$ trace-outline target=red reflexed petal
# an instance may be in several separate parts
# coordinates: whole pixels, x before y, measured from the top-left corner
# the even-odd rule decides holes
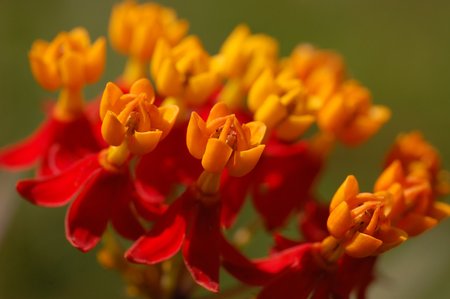
[[[277,143],[272,141],[266,146],[266,150],[254,171],[255,176],[252,197],[255,208],[263,217],[267,228],[272,229],[282,226],[290,214],[296,209],[302,206],[303,203],[311,198],[311,188],[320,170],[320,161],[309,153],[307,144],[304,141],[296,144],[287,144]]]
[[[222,206],[221,221],[222,225],[227,228],[231,226],[236,218],[244,202],[249,190],[250,185],[252,178],[250,174],[243,177],[235,178],[237,177],[223,176],[225,178],[222,180],[220,193],[221,193]]]
[[[307,299],[315,287],[315,283],[317,278],[316,273],[311,273],[307,271],[290,271],[282,275],[281,275],[274,280],[264,288],[257,297],[257,299],[291,298],[302,299]]]
[[[173,189],[174,185],[182,184],[187,186],[194,182],[202,172],[201,163],[190,155],[187,149],[185,141],[186,129],[186,124],[180,124],[175,126],[167,137],[159,143],[155,150],[141,158],[136,167],[136,189],[138,190],[140,197],[145,198],[150,202],[163,202]]]
[[[114,228],[119,234],[125,238],[132,240],[135,240],[144,234],[145,231],[138,219],[138,215],[133,208],[133,204],[135,197],[133,186],[128,172],[127,174],[118,175],[109,179],[110,188],[114,189],[110,200],[113,205],[111,215],[111,221]]]
[[[54,207],[66,204],[79,190],[90,177],[102,169],[98,161],[98,154],[93,154],[80,161],[65,171],[59,174],[43,178],[19,181],[16,187],[18,192],[25,198],[31,202],[37,205],[49,207]]]
[[[41,157],[47,149],[55,133],[57,123],[53,118],[49,118],[29,137],[14,145],[3,148],[0,152],[0,166],[14,170],[20,170],[29,167]]]
[[[183,249],[183,254],[186,266],[196,282],[205,288],[216,293],[219,289],[220,250],[221,231],[220,230],[220,204],[206,205],[199,202],[196,205],[196,210],[192,216],[192,221],[189,233],[187,234]]]
[[[185,238],[186,230],[186,213],[185,209],[188,209],[185,198],[181,197],[171,205],[168,209],[155,224],[149,233],[139,238],[125,254],[125,256],[128,260],[136,263],[149,264],[154,264],[169,259],[178,252]]]
[[[329,213],[329,209],[327,205],[320,204],[314,201],[310,201],[306,203],[304,210],[303,217],[300,222],[300,229],[305,239],[306,240],[312,242],[319,242],[329,235],[328,230],[326,225]]]
[[[109,218],[110,220],[111,210],[114,203],[114,198],[117,194],[117,180],[114,174],[110,174],[104,170],[99,172],[84,186],[82,191],[76,198],[69,208],[66,217],[66,236],[69,242],[75,247],[84,252],[91,250],[97,244],[106,228]]]
[[[301,244],[300,242],[289,239],[277,233],[276,233],[273,235],[275,244],[273,248],[273,251],[276,252],[282,251],[290,248],[293,247],[297,246]]]

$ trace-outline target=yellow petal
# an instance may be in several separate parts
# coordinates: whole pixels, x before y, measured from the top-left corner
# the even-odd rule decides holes
[[[99,113],[100,111],[100,118],[103,120],[108,110],[111,110],[119,114],[123,107],[117,107],[120,109],[116,109],[116,104],[121,96],[123,95],[123,93],[119,87],[113,83],[112,82],[108,82],[103,93],[102,98],[100,104]]]
[[[149,61],[153,52],[156,41],[159,34],[159,30],[150,24],[146,22],[142,22],[135,26],[134,29],[133,36],[129,47],[131,55],[137,58],[142,62],[146,62]]]
[[[154,51],[151,62],[151,67],[150,69],[152,77],[156,80],[157,77],[161,67],[162,63],[165,59],[170,58],[170,46],[165,39],[161,38],[157,41]]]
[[[230,110],[226,104],[222,102],[218,102],[220,103],[216,103],[211,109],[206,122],[209,123],[214,120],[221,117],[227,116],[227,115],[231,114]]]
[[[290,115],[276,127],[276,131],[277,137],[282,140],[289,141],[293,141],[297,139],[306,132],[309,128],[315,121],[315,117],[311,115]]]
[[[226,143],[218,139],[214,138],[210,138],[207,142],[206,147],[204,154],[202,158],[202,165],[205,170],[209,172],[215,173],[219,173],[224,169],[228,162],[230,158],[233,151]]]
[[[148,79],[144,78],[142,78],[133,83],[130,89],[130,94],[133,94],[138,95],[142,93],[146,95],[148,100],[152,103],[155,95],[153,87],[151,83]]]
[[[259,145],[255,147],[248,150],[242,151],[235,151],[228,163],[227,166],[230,175],[236,177],[240,177],[245,175],[251,171],[255,167],[259,160],[263,152],[265,145]]]
[[[433,227],[439,222],[436,219],[418,214],[414,213],[410,213],[405,217],[398,222],[397,227],[403,230],[410,236],[416,236]]]
[[[206,146],[209,136],[207,135],[206,124],[196,112],[192,112],[187,129],[186,143],[189,151],[191,155],[198,159],[201,159],[206,149]]]
[[[375,184],[374,190],[375,192],[383,190],[387,190],[389,187],[395,183],[399,183],[403,181],[404,178],[403,171],[400,161],[396,160],[397,161],[392,162],[382,173],[378,178]]]
[[[339,239],[344,237],[347,232],[354,224],[349,207],[345,201],[343,201],[333,209],[330,214],[327,220],[327,226],[328,230],[332,236]]]
[[[86,55],[86,65],[85,74],[87,83],[93,83],[97,81],[100,77],[104,70],[106,54],[106,43],[105,38],[102,37],[96,40],[96,41],[89,50]]]
[[[52,63],[46,63],[41,57],[36,55],[32,52],[30,52],[29,57],[30,64],[32,73],[37,82],[44,88],[50,91],[56,90],[61,84],[61,80],[59,76],[58,71],[56,64]]]
[[[125,128],[122,123],[118,120],[117,115],[111,111],[107,111],[103,120],[101,131],[102,135],[104,139],[109,145],[118,146],[123,142],[125,134]]]
[[[249,91],[248,98],[248,107],[250,111],[255,112],[270,94],[275,93],[276,89],[275,80],[271,70],[267,69],[261,74],[252,86]]]
[[[174,125],[179,112],[179,107],[175,105],[167,105],[157,108],[160,112],[161,118],[153,123],[155,127],[162,131],[162,134],[161,139],[164,139],[169,133]]]
[[[136,131],[133,135],[129,137],[128,142],[128,147],[131,153],[137,155],[143,155],[148,153],[154,150],[159,142],[161,138],[162,133],[159,129],[154,131],[138,132]]]
[[[256,121],[252,121],[254,122],[249,122],[243,125],[243,131],[246,126],[250,131],[249,145],[252,147],[261,144],[265,136],[266,131],[266,127],[264,123],[262,122]]]
[[[63,55],[63,56],[59,61],[59,68],[61,77],[62,85],[71,88],[78,89],[82,87],[85,83],[84,66],[84,62],[83,57],[79,54],[72,53],[68,53]]]
[[[440,221],[450,216],[450,205],[444,202],[434,202],[429,213],[429,216],[438,220],[439,221]]]
[[[217,89],[219,81],[216,73],[210,72],[206,72],[191,77],[186,88],[185,95],[185,99],[188,104],[194,106],[198,106],[204,103],[205,100]]]
[[[225,103],[233,110],[242,108],[244,105],[244,100],[246,93],[242,84],[240,80],[235,79],[231,79],[226,82],[221,91],[218,97],[218,101]]]
[[[405,241],[407,240],[408,236],[406,232],[400,229],[395,228],[390,226],[381,226],[380,230],[378,231],[377,236],[379,239],[383,241],[383,244],[378,248],[377,253],[378,254],[386,251],[399,245]]]
[[[369,256],[374,254],[378,248],[382,245],[382,241],[372,236],[362,233],[356,232],[355,236],[345,247],[345,252],[350,256],[357,258],[361,258]]]
[[[358,194],[359,192],[359,188],[358,183],[356,179],[353,175],[349,175],[336,192],[333,197],[330,204],[330,211],[332,211],[338,205],[343,201],[345,201]]]
[[[154,79],[155,79],[156,86],[159,93],[165,96],[177,96],[181,94],[182,90],[182,76],[178,72],[175,67],[171,59],[165,59],[161,64],[160,70]]]
[[[268,129],[270,130],[277,126],[288,114],[287,110],[285,106],[281,104],[280,99],[277,95],[272,94],[265,100],[263,104],[259,107],[254,115],[254,119],[261,122],[265,123]]]

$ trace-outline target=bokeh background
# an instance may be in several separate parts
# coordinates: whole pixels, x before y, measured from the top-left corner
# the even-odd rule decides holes
[[[309,42],[323,48],[335,49],[344,56],[351,75],[370,88],[376,103],[388,105],[393,110],[393,117],[378,135],[361,147],[354,149],[339,147],[333,154],[318,191],[325,198],[330,198],[347,174],[356,174],[363,190],[370,190],[380,170],[384,154],[398,133],[418,129],[440,150],[445,168],[450,169],[450,1],[415,0],[403,1],[380,0],[374,1],[285,0],[269,1],[230,0],[226,1],[174,0],[158,2],[176,9],[181,17],[190,20],[190,32],[199,35],[210,53],[215,53],[222,42],[235,25],[245,21],[254,32],[266,33],[279,39],[281,54],[288,55],[295,45],[301,42]],[[83,254],[72,248],[64,237],[64,221],[65,209],[42,209],[21,200],[14,190],[15,180],[31,173],[12,174],[0,171],[0,299],[69,298],[125,298],[123,286],[118,275],[103,269],[96,263],[94,253]],[[112,0],[52,0],[30,1],[0,0],[0,146],[16,141],[32,132],[44,117],[39,107],[41,100],[53,96],[39,87],[30,74],[27,53],[33,41],[38,38],[49,40],[62,30],[69,30],[76,26],[85,26],[94,38],[106,34]],[[369,291],[369,298],[450,298],[450,220],[431,231],[384,255],[377,264],[378,280]],[[108,49],[106,73],[98,84],[89,88],[87,94],[91,96],[100,93],[107,80],[113,80],[123,68],[124,58]],[[257,249],[263,247],[256,241],[249,250],[253,254],[264,254]]]

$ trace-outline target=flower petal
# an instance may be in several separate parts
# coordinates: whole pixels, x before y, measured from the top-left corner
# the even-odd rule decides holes
[[[227,167],[231,176],[240,177],[245,175],[251,171],[255,167],[259,160],[263,152],[265,145],[259,145],[255,147],[248,150],[242,151],[235,151],[227,163]]]
[[[126,129],[120,121],[115,113],[110,110],[106,112],[101,128],[102,135],[105,140],[109,145],[118,146],[122,143],[125,137],[125,133]]]
[[[345,252],[352,257],[361,258],[369,256],[375,253],[377,249],[381,246],[383,242],[375,237],[362,233],[356,232],[355,236],[345,247]]]
[[[349,175],[346,179],[341,185],[336,192],[333,197],[330,204],[330,212],[335,208],[343,201],[345,201],[355,196],[359,193],[359,187],[358,183],[356,179],[353,175]]]
[[[111,208],[110,198],[114,196],[116,189],[111,187],[114,180],[111,181],[108,172],[104,171],[99,172],[88,182],[69,208],[66,217],[66,238],[74,247],[84,252],[91,250],[97,244],[106,228],[110,216]]]
[[[191,155],[198,159],[201,159],[205,152],[209,136],[206,135],[206,125],[202,118],[195,112],[192,112],[189,122],[187,130],[186,143],[189,151]]]
[[[220,241],[221,237],[220,224],[220,204],[205,206],[204,204],[198,203],[196,207],[196,211],[193,215],[191,226],[183,247],[183,254],[186,265],[191,274],[196,282],[207,289],[216,293],[219,289],[220,250]]]
[[[93,154],[78,162],[68,169],[60,174],[33,180],[27,180],[19,181],[16,187],[18,192],[29,201],[39,206],[54,207],[64,205],[76,194],[89,178],[98,173],[102,169],[98,161],[98,154]]]
[[[336,208],[331,211],[327,221],[327,228],[331,235],[338,239],[343,238],[350,228],[354,225],[349,206],[344,200]]]
[[[131,153],[138,155],[143,155],[148,153],[154,150],[158,144],[160,140],[162,135],[162,131],[158,130],[154,131],[137,132],[137,130],[132,137],[128,139],[128,147]]]
[[[204,169],[208,172],[217,173],[222,171],[226,166],[234,150],[224,142],[218,139],[213,138],[209,138],[207,141],[206,148],[201,162]]]

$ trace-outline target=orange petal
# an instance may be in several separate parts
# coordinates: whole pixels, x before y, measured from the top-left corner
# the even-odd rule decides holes
[[[154,79],[156,79],[161,68],[162,62],[166,59],[170,57],[170,46],[165,39],[161,38],[157,41],[152,57],[150,70],[153,78]]]
[[[108,82],[103,93],[102,98],[100,104],[99,113],[100,111],[100,118],[103,120],[108,110],[111,110],[117,113],[118,113],[122,110],[121,108],[123,107],[117,107],[120,109],[116,109],[116,104],[120,98],[123,94],[123,93],[119,87],[113,83],[112,82]]]
[[[79,54],[72,53],[68,53],[63,55],[63,56],[59,61],[59,68],[61,77],[62,85],[66,86],[70,88],[74,88],[77,89],[82,87],[85,83],[85,76],[84,74],[85,70],[84,65],[84,61],[83,57]]]
[[[224,142],[218,139],[214,138],[210,138],[207,142],[204,154],[202,158],[202,165],[205,170],[209,172],[216,173],[220,172],[224,169],[228,162],[233,152],[233,150]]]
[[[60,87],[61,83],[60,77],[58,73],[57,66],[53,63],[46,63],[41,57],[36,55],[32,51],[29,55],[29,59],[32,73],[37,82],[44,88],[51,91],[55,90]]]
[[[229,161],[227,165],[228,170],[230,175],[236,177],[240,177],[245,175],[248,173],[255,167],[259,160],[266,145],[259,145],[255,147],[248,150],[242,151],[236,151]]]
[[[261,122],[265,123],[269,130],[270,130],[277,126],[288,114],[287,108],[280,102],[280,98],[275,94],[271,94],[266,99],[260,106],[257,110],[254,115],[254,119]]]
[[[377,250],[377,254],[384,252],[399,245],[405,241],[407,240],[408,236],[406,232],[400,229],[394,227],[388,226],[381,226],[379,231],[377,232],[377,236],[379,239],[383,241],[383,243]]]
[[[342,129],[343,125],[347,122],[348,114],[349,113],[347,110],[342,96],[335,96],[327,102],[319,112],[317,116],[317,122],[320,129],[327,132],[338,133]]]
[[[248,98],[248,107],[252,112],[256,112],[257,110],[269,95],[276,92],[275,80],[271,70],[267,68],[258,78],[252,86],[249,91]]]
[[[162,131],[158,130],[153,131],[139,132],[136,131],[128,140],[128,147],[131,153],[138,155],[143,155],[148,153],[154,150],[161,139]]]
[[[355,196],[359,193],[359,187],[358,183],[356,179],[353,175],[349,175],[336,192],[333,197],[330,204],[330,211],[331,211],[338,205],[343,201],[345,201]]]
[[[165,96],[178,96],[181,94],[183,86],[182,85],[182,77],[176,69],[171,59],[165,59],[162,63],[159,71],[155,78],[155,82],[157,89],[159,93]]]
[[[151,83],[148,79],[144,78],[142,78],[133,83],[130,89],[130,94],[133,94],[138,95],[142,93],[146,95],[148,100],[152,103],[155,95],[153,87]]]
[[[111,111],[107,111],[102,123],[101,130],[102,135],[104,139],[109,145],[118,146],[123,142],[125,134],[125,128],[121,122],[120,122],[115,113]]]
[[[266,131],[266,127],[264,123],[256,121],[252,121],[254,122],[249,122],[243,125],[243,131],[245,127],[249,129],[250,131],[249,145],[252,147],[261,144],[265,136]]]
[[[343,201],[338,205],[331,211],[329,216],[327,220],[327,226],[328,230],[332,236],[339,239],[344,237],[347,232],[354,224],[353,219],[351,216],[350,208],[345,201]]]
[[[379,191],[386,190],[393,184],[395,183],[399,183],[403,182],[404,178],[403,170],[401,164],[399,160],[396,160],[390,164],[382,173],[378,178],[375,184],[374,190],[375,192]]]
[[[282,122],[277,126],[276,131],[277,136],[281,139],[287,141],[293,141],[297,139],[306,132],[310,126],[314,123],[315,117],[311,115],[291,115]]]
[[[207,119],[207,123],[211,122],[211,121],[221,117],[223,117],[231,114],[230,110],[226,104],[222,102],[218,102],[220,103],[216,103],[211,109],[209,115]]]
[[[104,70],[105,63],[106,57],[106,43],[105,38],[102,37],[96,40],[96,41],[89,50],[86,55],[86,70],[85,68],[86,82],[89,83],[93,83],[99,80],[100,77]]]
[[[174,105],[167,105],[157,108],[160,112],[161,118],[158,122],[154,122],[155,127],[161,130],[162,134],[161,139],[164,139],[169,133],[174,125],[179,112],[179,110],[178,106]]]
[[[416,236],[433,227],[439,222],[432,217],[424,216],[420,214],[413,213],[409,213],[406,217],[403,218],[397,223],[397,227],[403,230],[410,236]]]
[[[350,256],[357,258],[363,258],[374,254],[378,248],[382,245],[382,241],[374,237],[360,232],[356,232],[355,236],[345,247],[345,252]]]
[[[434,202],[429,213],[429,216],[438,220],[439,221],[440,221],[450,216],[450,205],[444,202]]]
[[[191,155],[198,159],[201,159],[205,152],[209,136],[207,134],[206,125],[199,115],[195,112],[192,112],[189,122],[187,130],[186,143],[189,151]]]

